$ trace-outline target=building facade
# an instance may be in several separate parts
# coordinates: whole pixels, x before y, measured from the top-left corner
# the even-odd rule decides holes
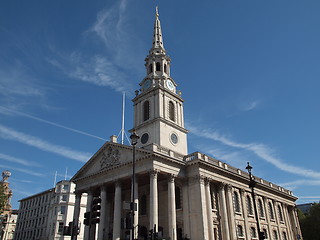
[[[141,88],[137,91],[133,100],[134,106],[134,126],[131,132],[136,132],[140,137],[135,152],[131,146],[118,144],[115,135],[111,137],[110,141],[105,143],[76,174],[72,179],[76,184],[75,192],[76,196],[74,218],[76,225],[81,214],[81,203],[83,194],[87,194],[87,212],[91,211],[92,202],[96,198],[101,198],[101,210],[100,223],[85,227],[84,239],[110,239],[114,240],[129,239],[133,231],[134,239],[147,239],[150,230],[157,232],[163,239],[178,240],[186,239],[197,240],[217,240],[258,239],[257,219],[260,224],[260,230],[265,233],[267,239],[295,240],[301,234],[295,207],[295,202],[297,198],[293,196],[292,192],[260,178],[256,177],[255,199],[252,198],[248,173],[199,152],[188,154],[187,145],[187,131],[184,126],[183,100],[181,94],[177,89],[177,82],[170,76],[171,60],[165,51],[159,17],[157,10],[154,26],[153,44],[145,60],[146,76],[139,84]],[[131,201],[132,191],[137,208],[134,214],[133,230],[127,229],[122,222],[130,216],[130,212],[123,203]],[[132,185],[133,152],[135,156],[135,181]],[[258,217],[253,211],[256,202]]]
[[[21,200],[20,201],[20,205],[16,231],[15,236],[15,240],[25,240],[29,239],[36,240],[59,240],[69,239],[72,237],[63,235],[63,230],[64,226],[68,226],[70,221],[72,222],[75,200],[74,190],[75,186],[71,181],[64,180],[57,183],[55,187],[46,191],[40,193]],[[79,222],[78,224],[80,232],[78,239],[82,239],[84,228],[81,222],[84,218],[79,218]],[[86,197],[84,194],[80,209],[84,212],[86,205]]]
[[[3,188],[3,192],[6,197],[3,211],[1,212],[0,219],[0,239],[3,240],[12,240],[15,232],[16,223],[17,219],[17,210],[13,210],[11,206],[11,203],[12,191],[10,188],[8,178],[12,175],[10,174],[12,173],[7,170],[2,172],[2,179],[0,183],[2,188]]]

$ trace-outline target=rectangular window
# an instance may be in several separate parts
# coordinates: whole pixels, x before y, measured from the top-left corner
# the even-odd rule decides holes
[[[66,206],[61,206],[60,208],[60,212],[61,214],[65,214],[66,212]]]
[[[64,225],[63,222],[59,222],[58,225],[59,223],[58,228],[58,233],[61,234],[63,233],[63,229]]]
[[[64,191],[68,191],[69,189],[69,185],[63,185],[63,189]]]
[[[67,201],[67,195],[62,195],[61,200],[62,201]]]

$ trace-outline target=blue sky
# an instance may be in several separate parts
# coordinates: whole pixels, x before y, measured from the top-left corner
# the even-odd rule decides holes
[[[186,128],[190,130],[188,137],[189,152],[200,151],[244,170],[249,160],[255,175],[292,190],[299,198],[298,203],[320,201],[320,166],[319,161],[320,137],[320,80],[320,2],[316,0],[283,0],[279,1],[233,0],[176,1],[126,0],[92,1],[21,1],[13,0],[0,2],[0,170],[11,170],[10,182],[13,193],[12,206],[18,209],[18,200],[53,186],[55,171],[59,172],[56,180],[64,180],[66,169],[68,179],[95,153],[109,136],[120,133],[121,125],[121,111],[122,91],[127,92],[126,111],[126,131],[132,127],[132,94],[145,75],[144,60],[151,46],[155,8],[158,4],[165,47],[172,60],[171,73],[185,100],[185,112]]]

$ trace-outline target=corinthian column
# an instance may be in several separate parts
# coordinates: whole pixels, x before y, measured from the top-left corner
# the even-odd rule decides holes
[[[210,188],[210,181],[207,179],[205,182],[206,201],[207,209],[208,222],[209,236],[209,240],[214,240],[213,220],[212,209],[211,195]]]
[[[101,200],[101,211],[100,222],[98,226],[98,239],[104,239],[106,224],[106,211],[107,199],[107,195],[106,186],[102,186],[101,189],[101,196],[100,194]]]
[[[156,232],[158,232],[158,196],[157,177],[158,171],[152,171],[150,174],[150,222],[149,229],[154,229],[154,227],[156,228]]]
[[[175,181],[174,183],[175,178],[173,174],[169,177],[168,186],[168,224],[169,236],[171,240],[176,240],[177,236],[176,235],[176,213],[175,194]]]
[[[118,180],[115,185],[115,189],[114,208],[114,212],[113,231],[113,240],[120,240],[121,230],[121,202],[122,204],[121,195],[121,184]]]
[[[233,204],[232,190],[232,186],[228,184],[227,187],[228,204],[229,214],[229,227],[232,239],[237,239],[235,225],[234,209]]]
[[[221,183],[219,186],[219,193],[221,208],[220,206],[221,211],[220,211],[222,223],[222,235],[223,233],[222,239],[226,240],[230,240],[229,227],[227,210],[227,206],[225,193],[225,189],[224,189],[226,185],[225,183]]]

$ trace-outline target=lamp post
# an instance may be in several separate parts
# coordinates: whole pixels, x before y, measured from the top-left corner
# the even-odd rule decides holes
[[[132,184],[131,203],[131,221],[132,225],[131,236],[131,240],[134,240],[135,238],[135,234],[134,217],[136,209],[135,198],[135,160],[136,144],[138,143],[138,139],[140,138],[136,133],[134,130],[130,137],[131,141],[131,144],[133,148],[133,152],[132,167]]]
[[[255,214],[257,222],[257,228],[259,240],[263,240],[265,239],[264,232],[262,231],[260,231],[259,217],[258,215],[256,203],[255,198],[254,187],[256,186],[256,182],[254,178],[251,173],[252,169],[252,165],[251,167],[248,161],[247,163],[247,167],[246,168],[249,174],[250,181],[249,182],[249,186],[251,189],[252,190],[251,193],[253,201]]]

